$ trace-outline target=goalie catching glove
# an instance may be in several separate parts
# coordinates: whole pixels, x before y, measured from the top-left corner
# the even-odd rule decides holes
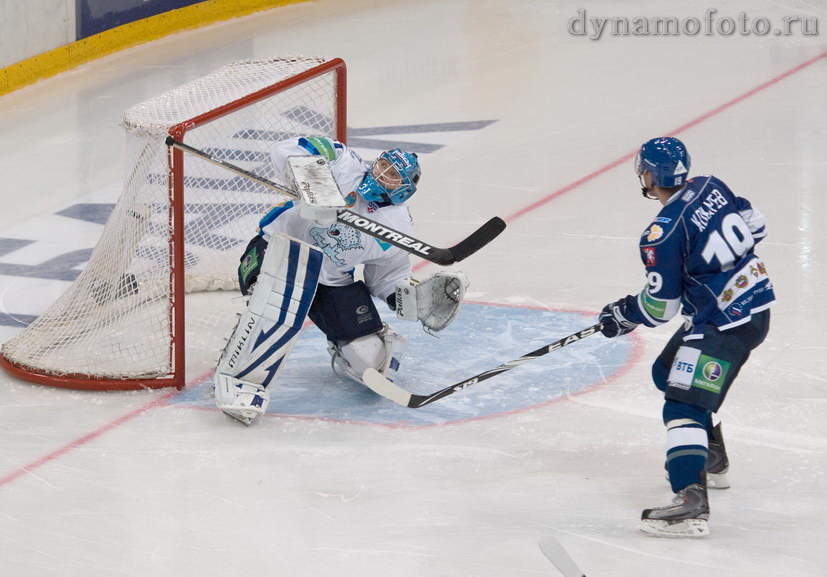
[[[429,333],[438,332],[444,329],[454,320],[461,310],[465,293],[470,283],[467,277],[462,272],[439,272],[421,282],[414,279],[403,280],[396,284],[395,301],[396,317],[403,320],[421,321],[424,330]]]

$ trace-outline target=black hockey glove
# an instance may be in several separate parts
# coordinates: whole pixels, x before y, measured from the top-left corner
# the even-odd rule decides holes
[[[634,330],[639,325],[628,320],[632,307],[632,302],[636,297],[630,295],[613,303],[606,305],[602,310],[599,316],[599,320],[602,324],[601,332],[605,337],[610,338],[626,334]]]
[[[255,284],[263,262],[264,254],[268,244],[261,235],[256,235],[249,243],[240,261],[238,273],[240,288],[243,295],[247,295],[250,291],[251,286]]]

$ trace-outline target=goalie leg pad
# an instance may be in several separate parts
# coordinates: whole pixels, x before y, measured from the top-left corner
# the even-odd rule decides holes
[[[217,406],[227,414],[249,426],[254,418],[266,412],[270,399],[269,391],[260,384],[248,383],[220,373],[215,374],[215,397]]]
[[[407,339],[393,330],[389,325],[385,325],[381,331],[339,344],[328,342],[328,350],[333,358],[334,371],[339,375],[363,384],[362,375],[367,368],[373,368],[385,376],[388,380],[393,381],[400,367],[402,356],[407,348]]]
[[[390,381],[393,382],[401,364],[402,357],[407,348],[408,342],[407,338],[400,334],[395,332],[387,323],[380,335],[385,345],[385,350],[386,356],[382,365],[376,369]]]
[[[215,379],[216,405],[234,417],[248,409],[257,415],[264,411],[269,399],[260,395],[276,378],[298,337],[316,292],[323,255],[319,250],[305,243],[280,235],[274,235],[270,241],[250,300],[218,362]]]

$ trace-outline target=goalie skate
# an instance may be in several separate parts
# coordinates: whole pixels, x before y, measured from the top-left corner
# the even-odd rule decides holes
[[[216,403],[225,414],[249,426],[256,417],[265,413],[269,404],[270,396],[265,387],[259,384],[249,383],[218,373],[215,377],[215,393]]]
[[[673,538],[695,538],[709,535],[708,521],[709,509],[706,487],[700,484],[692,484],[677,493],[671,505],[644,510],[641,517],[640,531],[650,536]]]

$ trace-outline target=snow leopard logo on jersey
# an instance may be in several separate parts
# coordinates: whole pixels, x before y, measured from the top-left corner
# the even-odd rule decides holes
[[[338,266],[345,266],[347,262],[337,256],[343,251],[357,249],[362,247],[361,233],[357,230],[351,227],[339,224],[334,224],[327,228],[315,227],[310,229],[310,235],[314,240],[316,246]]]

